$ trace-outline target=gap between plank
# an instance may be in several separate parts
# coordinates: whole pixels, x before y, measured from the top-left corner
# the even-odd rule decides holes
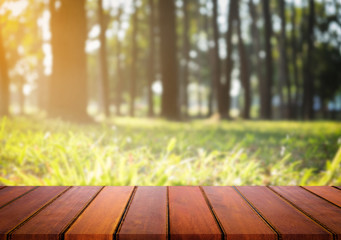
[[[265,224],[269,226],[277,236],[277,239],[280,240],[282,239],[282,236],[279,230],[275,228],[276,227],[272,225],[269,220],[266,219],[261,213],[246,197],[234,186],[231,187],[246,201],[246,202],[251,208],[265,223]]]
[[[35,216],[41,211],[53,202],[63,194],[67,191],[73,187],[70,186],[60,193],[54,197],[49,201],[43,205],[36,211],[31,215],[21,222],[11,230],[7,232],[7,240],[11,240],[12,238],[12,233],[18,229]]]
[[[208,207],[210,210],[221,232],[222,236],[222,240],[226,239],[227,237],[225,230],[222,225],[211,204],[202,187],[203,186],[199,186],[199,188],[208,206]]]
[[[273,189],[268,186],[266,187],[269,189],[286,202],[300,212],[305,216],[310,219],[316,224],[324,229],[332,235],[333,239],[333,240],[337,240],[337,234],[335,233],[328,227],[322,223],[306,212],[300,208],[292,202],[287,199],[279,193]]]
[[[13,199],[1,206],[0,205],[0,209],[4,207],[18,199],[27,194],[33,191],[39,187],[37,186],[20,195]],[[2,189],[4,189],[3,187]]]
[[[65,234],[73,224],[81,215],[86,209],[94,200],[98,195],[104,188],[104,186],[102,186],[102,187],[88,202],[78,214],[76,214],[76,216],[72,219],[70,221],[66,226],[61,232],[60,237],[59,239],[63,240],[65,236]]]
[[[337,205],[325,198],[313,192],[308,189],[304,188],[306,187],[300,186],[301,188],[318,197],[322,199],[335,206],[339,208],[341,208],[341,207]]]
[[[126,205],[123,213],[118,223],[113,235],[113,240],[118,240],[118,234],[121,229],[122,226],[128,211],[132,202],[134,197],[137,190],[137,186],[134,186],[133,190]]]

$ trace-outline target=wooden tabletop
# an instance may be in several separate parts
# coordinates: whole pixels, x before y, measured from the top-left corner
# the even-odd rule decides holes
[[[267,187],[263,186],[217,187],[178,186],[170,187],[95,186],[13,187],[6,187],[0,186],[0,240],[22,239],[71,240],[101,239],[106,240],[141,240],[172,239],[195,240],[242,240],[285,239],[314,240],[322,239],[341,240],[341,187],[323,187],[273,186]]]

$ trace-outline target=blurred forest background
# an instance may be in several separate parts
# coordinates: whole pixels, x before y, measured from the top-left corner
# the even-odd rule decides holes
[[[246,185],[341,185],[341,0],[127,0],[2,0],[0,4],[0,185]]]
[[[137,116],[163,116],[170,119],[185,119],[189,117],[208,117],[218,113],[221,118],[269,119],[340,119],[341,103],[341,0],[280,0],[276,1],[256,0],[229,1],[225,0],[135,0],[86,0],[29,0],[11,1],[0,2],[0,91],[0,115],[12,115],[45,113],[52,117],[59,117],[69,120],[88,120],[88,116],[107,117],[120,115]]]

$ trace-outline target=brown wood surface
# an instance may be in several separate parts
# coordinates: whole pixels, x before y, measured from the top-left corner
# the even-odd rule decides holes
[[[54,198],[60,194],[68,188],[66,187],[39,187],[21,197],[0,209],[0,240],[5,240],[8,233],[25,220]]]
[[[340,191],[341,190],[341,186],[337,186],[336,189],[337,187]]]
[[[305,186],[304,188],[329,201],[340,207],[341,207],[341,191],[333,187],[327,186]]]
[[[208,239],[213,240],[218,240],[222,239],[222,233],[199,187],[192,187],[179,186],[175,187],[169,187],[169,221],[170,235],[171,239],[196,240],[204,240]]]
[[[60,239],[60,236],[72,222],[95,196],[101,189],[101,187],[93,186],[89,186],[87,187],[73,187],[67,191],[49,205],[28,221],[22,226],[12,233],[11,238],[15,240],[19,239],[26,240],[56,240]]]
[[[120,187],[105,187],[91,203],[86,209],[74,223],[65,234],[65,239],[68,240],[112,240],[114,232],[117,227],[131,195],[134,188],[135,187],[124,186]]]
[[[153,240],[166,239],[168,234],[167,227],[168,220],[167,213],[167,187],[138,187],[135,193],[125,218],[120,229],[118,233],[118,240]]]
[[[272,187],[271,188],[283,197],[292,203],[301,210],[335,233],[338,237],[338,239],[341,239],[341,208],[331,204],[325,200],[315,195],[300,187],[296,186]]]
[[[341,239],[341,191],[335,187],[204,187],[137,187],[134,192],[134,187],[6,187],[0,190],[0,200],[4,201],[0,208],[0,240],[37,240],[44,239],[87,240],[129,240],[182,239],[195,240],[214,239],[243,240],[277,239],[277,233],[282,240],[309,239],[313,240],[332,239]]]
[[[236,187],[238,190],[277,231],[281,235],[282,239],[299,240],[303,240],[307,239],[312,240],[333,239],[332,235],[308,217],[282,199],[266,187],[256,186],[244,186],[240,187]]]
[[[228,240],[248,240],[246,239],[260,240],[277,239],[277,235],[253,209],[249,205],[233,187],[202,187],[211,205],[223,228]]]
[[[30,186],[20,186],[16,187],[7,187],[0,191],[0,207],[1,207],[13,200],[19,197],[35,188],[36,187]]]
[[[0,190],[6,187],[7,186],[0,186]]]

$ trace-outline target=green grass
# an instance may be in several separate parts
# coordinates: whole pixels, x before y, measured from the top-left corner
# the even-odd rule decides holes
[[[341,185],[341,150],[338,150],[341,142],[341,123],[331,122],[290,122],[240,121],[230,122],[196,121],[184,123],[172,122],[161,120],[118,118],[106,123],[85,125],[78,125],[55,120],[39,120],[19,118],[0,120],[0,184],[11,185],[257,185]]]

